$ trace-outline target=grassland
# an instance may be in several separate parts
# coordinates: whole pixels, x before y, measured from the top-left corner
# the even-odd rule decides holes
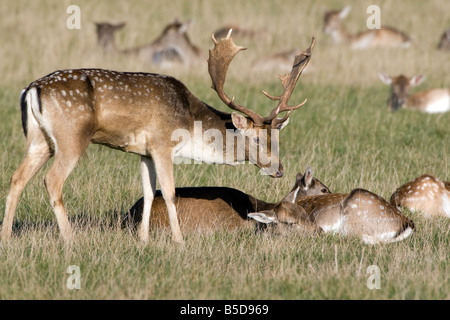
[[[343,46],[335,46],[321,30],[323,10],[344,6],[341,1],[241,1],[90,1],[78,1],[82,14],[82,30],[68,30],[66,25],[68,1],[0,1],[0,53],[0,220],[3,215],[10,177],[23,158],[25,150],[18,101],[20,90],[34,79],[58,69],[96,67],[133,71],[158,71],[134,59],[105,55],[96,46],[94,21],[127,21],[127,26],[118,34],[117,43],[121,49],[152,41],[165,24],[175,18],[195,20],[189,35],[206,54],[211,47],[210,34],[225,23],[239,23],[244,27],[270,30],[271,38],[265,42],[251,41],[241,44],[250,48],[238,56],[230,68],[226,89],[242,103],[266,114],[272,106],[259,91],[278,92],[281,86],[274,73],[256,74],[247,67],[258,56],[293,47],[306,48],[313,34],[318,39],[309,71],[302,76],[290,101],[308,100],[307,105],[292,114],[290,124],[281,132],[281,151],[286,176],[276,180],[260,175],[254,166],[178,165],[175,169],[176,186],[227,186],[237,188],[267,201],[277,201],[289,191],[298,172],[311,165],[316,175],[335,192],[347,192],[356,187],[366,188],[386,198],[401,184],[426,172],[433,173],[444,180],[450,180],[450,114],[430,115],[407,111],[389,112],[386,106],[389,89],[378,80],[377,71],[393,74],[424,74],[427,78],[421,89],[450,86],[449,53],[435,51],[440,34],[450,25],[450,3],[446,0],[378,1],[382,15],[382,24],[393,25],[409,33],[415,44],[407,50],[379,49],[368,51],[352,51]],[[9,242],[0,242],[0,299],[450,299],[450,223],[448,219],[430,219],[405,211],[416,223],[417,233],[403,242],[382,246],[365,246],[357,239],[332,236],[306,238],[295,235],[274,237],[243,232],[225,232],[186,235],[186,246],[182,248],[171,242],[169,234],[153,231],[148,246],[142,246],[132,232],[120,229],[120,217],[142,195],[137,156],[92,145],[64,185],[64,199],[75,229],[75,242],[69,249],[62,243],[43,183],[47,166],[29,183],[22,196],[15,219],[14,238]],[[197,97],[219,109],[227,111],[211,89],[206,66],[200,70],[173,70],[169,72],[185,83]],[[353,9],[345,24],[351,30],[363,30],[367,16],[366,9],[373,1],[352,2]],[[66,285],[69,265],[79,265],[81,273],[81,290],[69,290]],[[369,265],[377,265],[381,271],[381,289],[370,291],[366,285]]]

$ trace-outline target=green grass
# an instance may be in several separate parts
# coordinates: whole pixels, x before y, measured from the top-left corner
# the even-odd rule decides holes
[[[307,104],[291,115],[290,123],[281,133],[281,154],[286,176],[281,179],[272,179],[259,174],[255,166],[181,165],[175,167],[176,186],[227,186],[236,188],[268,201],[278,201],[289,191],[298,172],[311,165],[317,177],[336,192],[347,192],[357,187],[366,188],[386,198],[401,184],[427,172],[433,173],[443,180],[450,180],[450,114],[430,115],[407,111],[389,112],[385,104],[390,90],[377,79],[377,72],[414,74],[421,73],[428,77],[421,89],[450,85],[448,54],[436,51],[435,46],[441,33],[450,22],[448,1],[381,1],[382,17],[386,24],[395,25],[411,34],[416,44],[408,50],[380,50],[355,52],[341,46],[335,47],[321,31],[322,11],[341,6],[337,1],[284,1],[282,6],[271,1],[181,1],[156,1],[143,5],[136,1],[119,2],[109,1],[92,2],[78,1],[82,11],[82,30],[70,31],[65,28],[66,8],[70,3],[62,1],[1,1],[0,41],[9,45],[0,47],[0,213],[2,219],[11,175],[23,159],[25,147],[18,104],[19,91],[34,79],[61,68],[96,67],[130,70],[154,71],[148,66],[118,57],[106,57],[96,48],[93,21],[127,21],[127,27],[118,34],[118,45],[123,48],[150,42],[160,31],[163,25],[177,16],[183,19],[193,18],[195,22],[190,33],[192,40],[206,52],[212,46],[208,35],[222,24],[240,22],[244,27],[268,28],[273,35],[268,43],[249,42],[230,67],[226,89],[238,102],[266,114],[274,105],[258,92],[263,89],[273,94],[280,92],[280,84],[274,74],[256,75],[246,68],[258,55],[296,46],[306,49],[313,34],[318,40],[311,62],[315,69],[303,74],[291,99],[292,103],[308,98]],[[75,241],[69,249],[62,243],[43,183],[43,178],[49,164],[29,183],[21,198],[15,219],[14,238],[8,242],[0,241],[0,299],[449,299],[450,285],[449,275],[450,223],[448,219],[427,219],[407,211],[403,213],[414,220],[418,232],[400,243],[378,246],[366,246],[359,239],[330,236],[306,238],[295,235],[282,236],[256,235],[248,231],[185,234],[186,245],[182,248],[171,242],[169,233],[152,231],[148,246],[141,245],[133,233],[119,228],[120,217],[142,195],[138,157],[92,144],[64,186],[64,200],[75,229]],[[211,88],[205,65],[204,70],[172,71],[197,97],[221,110],[226,110]],[[363,30],[367,1],[355,2],[346,26],[352,30]],[[67,267],[75,264],[81,268],[81,290],[70,290],[66,287]],[[381,270],[381,289],[369,291],[367,268],[376,264]],[[423,24],[422,17],[434,17]]]

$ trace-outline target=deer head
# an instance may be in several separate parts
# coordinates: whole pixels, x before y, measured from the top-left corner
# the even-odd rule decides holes
[[[209,52],[208,69],[212,82],[212,87],[217,93],[220,99],[230,108],[241,113],[232,112],[232,122],[239,133],[245,136],[248,140],[251,147],[258,152],[252,152],[248,150],[249,154],[249,160],[267,173],[273,177],[282,177],[283,173],[283,169],[278,157],[278,149],[279,139],[278,132],[287,124],[290,113],[294,110],[298,109],[305,104],[306,99],[301,103],[295,106],[289,106],[288,101],[302,72],[311,58],[311,52],[316,40],[313,38],[310,46],[306,51],[299,54],[295,57],[291,72],[279,77],[284,89],[283,93],[279,96],[272,96],[262,90],[263,94],[271,100],[278,101],[278,105],[271,111],[269,115],[264,117],[253,111],[243,106],[236,103],[234,98],[230,98],[223,89],[229,65],[236,54],[240,51],[247,49],[235,45],[231,37],[232,30],[230,29],[226,38],[222,38],[218,42],[212,34],[212,37],[215,47]],[[262,160],[260,155],[266,155],[271,161]],[[287,112],[283,118],[276,117],[282,112]]]

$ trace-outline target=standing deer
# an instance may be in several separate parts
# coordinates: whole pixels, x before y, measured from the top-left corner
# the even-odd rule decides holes
[[[390,199],[391,204],[399,208],[407,208],[412,211],[417,211],[422,212],[426,217],[438,216],[442,216],[450,218],[450,182],[444,182],[432,175],[425,174],[412,181],[406,183],[399,187],[392,195]]]
[[[353,190],[350,194],[334,193],[311,196],[303,196],[299,194],[294,202],[303,208],[306,212],[311,222],[322,229],[326,233],[335,233],[347,236],[351,235],[356,236],[360,236],[364,242],[370,244],[394,242],[402,240],[411,235],[415,229],[413,221],[402,215],[398,209],[392,206],[379,196],[365,189],[358,188]],[[293,190],[305,184],[298,178]]]
[[[168,68],[176,66],[190,66],[202,60],[201,50],[192,43],[187,33],[191,23],[190,21],[185,23],[175,20],[174,22],[166,26],[160,36],[151,43],[139,47],[121,50],[117,49],[114,38],[114,33],[124,27],[125,23],[118,24],[102,23],[96,23],[97,37],[98,45],[102,47],[106,52],[135,56],[144,61],[156,66],[163,68]]]
[[[183,242],[176,211],[173,171],[173,159],[180,156],[201,161],[229,164],[237,164],[243,161],[250,161],[272,177],[282,177],[283,171],[278,155],[278,132],[287,123],[290,112],[301,107],[307,101],[295,106],[289,106],[288,101],[302,71],[311,58],[311,52],[315,42],[314,38],[306,51],[296,57],[291,73],[280,77],[284,90],[278,98],[265,93],[267,97],[278,101],[278,105],[265,117],[237,103],[226,95],[223,89],[228,67],[234,56],[243,49],[232,42],[231,29],[227,37],[218,41],[213,37],[214,49],[210,51],[208,66],[213,88],[224,103],[232,109],[245,114],[221,112],[209,106],[197,98],[179,81],[171,77],[159,74],[120,72],[97,69],[80,69],[57,71],[32,82],[21,94],[22,123],[27,142],[28,150],[22,163],[12,176],[10,189],[7,197],[2,232],[3,240],[11,237],[13,220],[19,198],[26,184],[53,155],[54,161],[44,180],[64,241],[72,241],[72,231],[63,202],[62,191],[64,182],[90,143],[101,144],[123,151],[138,154],[141,158],[140,165],[144,197],[143,219],[139,227],[139,239],[148,242],[150,211],[154,197],[157,175],[168,211],[173,238],[177,242]],[[231,130],[248,141],[245,145],[228,143],[216,135],[214,141],[198,137],[198,122],[204,132],[210,129],[225,136]],[[181,145],[173,134],[178,128],[194,135],[194,140]],[[268,154],[271,162],[261,161],[260,154]],[[278,113],[288,111],[282,119],[277,117]]]
[[[407,34],[391,27],[382,27],[379,29],[371,29],[354,34],[348,33],[342,24],[342,20],[346,18],[351,10],[351,6],[347,6],[341,10],[335,10],[329,11],[324,14],[324,32],[332,37],[335,43],[347,43],[354,49],[361,49],[377,47],[409,47],[411,44],[411,40]]]
[[[384,73],[379,73],[379,77],[383,83],[391,87],[391,95],[388,101],[388,104],[392,111],[396,111],[400,108],[404,108],[416,110],[428,113],[442,113],[450,110],[450,90],[446,88],[431,89],[410,95],[409,93],[412,87],[420,85],[425,79],[425,77],[420,75],[409,78],[403,75],[392,77]]]
[[[328,188],[312,176],[312,171],[309,167],[303,176],[300,172],[297,178],[300,184],[278,203],[268,203],[236,189],[225,187],[188,187],[175,189],[175,200],[181,231],[208,231],[222,229],[230,230],[242,228],[252,225],[250,220],[254,219],[265,224],[269,224],[280,230],[292,228],[298,231],[309,233],[319,232],[319,228],[307,219],[306,212],[299,206],[292,203],[298,195],[307,196],[329,193]],[[157,191],[152,205],[150,219],[150,229],[168,228],[169,224],[166,207],[161,192]],[[139,224],[142,218],[144,203],[144,198],[140,198],[129,211],[128,220],[133,226]]]

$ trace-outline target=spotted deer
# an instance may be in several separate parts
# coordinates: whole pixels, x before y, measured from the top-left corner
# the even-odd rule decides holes
[[[311,196],[302,196],[300,193],[296,198],[295,203],[303,208],[306,212],[311,222],[322,229],[326,233],[333,233],[345,236],[357,236],[361,237],[364,243],[370,244],[396,242],[404,239],[411,235],[415,229],[413,221],[403,216],[399,210],[387,202],[379,196],[365,189],[358,188],[349,193],[333,193]],[[304,186],[303,182],[297,178],[297,181],[293,189],[294,190],[299,186]]]
[[[175,201],[180,227],[183,232],[192,231],[216,231],[222,229],[231,230],[254,227],[253,221],[257,221],[256,229],[261,230],[266,225],[271,226],[271,230],[282,233],[289,230],[303,234],[311,234],[320,233],[321,229],[313,224],[308,218],[303,208],[292,203],[298,195],[307,196],[329,193],[328,188],[312,176],[312,171],[309,167],[303,176],[300,172],[297,177],[299,185],[278,203],[269,203],[236,189],[227,187],[188,187],[175,189]],[[150,217],[150,229],[167,229],[169,225],[167,210],[161,193],[158,189],[153,202]],[[128,224],[132,226],[138,225],[142,219],[144,198],[140,198],[130,209],[124,222],[124,226]]]
[[[379,73],[379,77],[383,83],[391,87],[391,94],[388,100],[388,105],[393,112],[401,108],[416,110],[427,113],[442,113],[450,110],[450,90],[446,88],[441,88],[431,89],[413,94],[410,93],[411,88],[420,85],[425,79],[425,77],[421,75],[414,76],[410,78],[402,75],[392,77],[384,73]]]
[[[354,49],[361,49],[377,47],[401,47],[405,48],[411,46],[411,39],[407,34],[392,27],[385,26],[378,29],[371,29],[354,34],[350,34],[344,27],[342,22],[348,15],[352,7],[347,5],[344,9],[328,11],[324,14],[324,26],[323,30],[325,33],[330,35],[335,43],[342,43],[349,44]]]
[[[280,96],[264,95],[279,102],[268,116],[263,116],[237,103],[224,92],[223,87],[229,65],[235,55],[244,48],[236,46],[231,40],[231,29],[228,36],[218,41],[213,37],[214,47],[209,53],[208,68],[212,81],[212,87],[222,101],[231,109],[237,111],[230,114],[216,110],[193,95],[181,82],[170,76],[139,72],[135,73],[96,69],[76,69],[57,71],[32,82],[21,94],[22,123],[27,142],[28,150],[22,163],[12,176],[6,203],[2,232],[2,239],[11,238],[13,220],[20,195],[28,182],[53,155],[54,161],[45,177],[45,184],[63,239],[70,243],[72,236],[72,231],[63,202],[62,191],[64,182],[90,143],[105,145],[112,148],[139,155],[144,197],[144,213],[139,229],[139,239],[148,242],[150,211],[154,197],[157,175],[167,208],[173,239],[177,242],[183,242],[176,211],[173,171],[174,158],[182,157],[201,161],[234,165],[247,161],[253,163],[271,177],[283,177],[283,169],[278,156],[279,131],[287,124],[290,113],[303,105],[306,101],[294,106],[289,106],[288,101],[303,70],[311,58],[311,52],[315,42],[314,37],[309,48],[295,59],[290,73],[280,77],[284,91]],[[234,137],[242,137],[247,143],[230,144],[224,139],[219,139],[219,134],[226,136],[231,131]],[[186,132],[194,139],[180,141],[180,136],[173,136],[176,130]],[[217,135],[211,137],[205,134],[212,131]],[[280,112],[288,112],[281,118],[277,117]],[[262,160],[262,155],[266,155],[270,161]]]
[[[187,33],[192,22],[181,22],[177,20],[167,25],[159,37],[149,44],[143,45],[139,47],[119,50],[116,46],[114,36],[116,32],[124,27],[125,23],[116,24],[104,23],[96,23],[97,39],[97,44],[107,52],[120,54],[137,57],[143,61],[162,68],[169,68],[177,66],[191,66],[203,61],[201,51],[197,46],[192,43]]]
[[[427,217],[441,216],[450,218],[450,182],[444,182],[433,175],[425,174],[412,181],[406,183],[399,187],[392,195],[390,199],[391,204],[399,208],[406,208],[412,211],[420,212]]]

